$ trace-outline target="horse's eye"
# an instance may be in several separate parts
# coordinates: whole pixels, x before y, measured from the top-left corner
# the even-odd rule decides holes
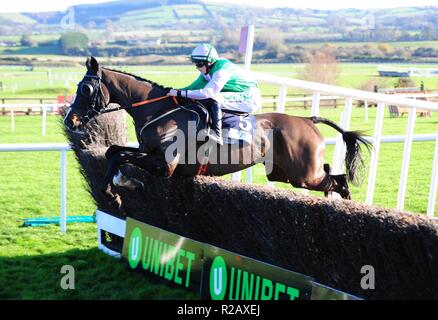
[[[81,94],[86,97],[91,97],[93,94],[94,90],[93,86],[89,83],[83,83],[81,86],[80,91],[81,89]]]

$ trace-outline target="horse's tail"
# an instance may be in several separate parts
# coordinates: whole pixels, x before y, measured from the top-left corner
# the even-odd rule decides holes
[[[349,181],[356,185],[360,184],[361,177],[358,173],[358,171],[363,172],[364,167],[364,163],[360,153],[361,149],[359,142],[365,145],[368,151],[369,152],[372,147],[371,143],[363,138],[363,133],[358,131],[345,131],[335,123],[327,119],[319,117],[309,117],[315,124],[319,123],[323,123],[328,125],[336,130],[341,133],[347,148],[345,161],[346,167],[346,173],[348,181]]]

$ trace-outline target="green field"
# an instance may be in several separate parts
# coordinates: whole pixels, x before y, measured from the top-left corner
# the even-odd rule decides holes
[[[67,235],[60,234],[58,226],[39,227],[30,229],[21,227],[23,218],[33,217],[58,216],[60,209],[60,154],[56,152],[22,152],[18,153],[0,153],[0,299],[82,299],[86,298],[109,299],[155,299],[194,298],[190,294],[148,282],[142,275],[127,271],[128,267],[97,251],[96,228],[94,224],[69,224]],[[434,146],[434,142],[413,142],[405,206],[406,210],[419,213],[426,213]],[[62,133],[58,117],[48,116],[47,136],[41,136],[41,116],[15,116],[15,132],[10,130],[10,116],[0,116],[0,143],[22,143],[67,142]],[[402,143],[388,143],[381,146],[374,199],[374,204],[392,208],[396,206],[403,147]],[[63,85],[51,87],[44,79],[46,70],[24,71],[17,68],[0,68],[1,79],[9,86],[15,81],[18,85],[15,95],[7,91],[0,93],[0,97],[52,97],[63,93]],[[67,211],[69,215],[92,215],[96,206],[86,190],[86,186],[73,155],[68,153]],[[142,67],[125,69],[166,85],[181,86],[197,75],[191,66],[175,67]],[[373,134],[376,108],[369,108],[369,121],[364,121],[364,108],[353,108],[351,129],[364,131],[368,136]],[[360,82],[375,73],[375,65],[347,65],[340,82]],[[303,66],[281,65],[255,65],[254,70],[295,77]],[[404,134],[407,124],[407,118],[390,118],[386,110],[383,135]],[[67,291],[60,288],[61,277],[60,270],[63,265],[72,265],[76,271],[76,290]],[[435,133],[438,129],[438,115],[434,113],[432,118],[417,118],[415,133]],[[365,155],[366,167],[364,185],[352,188],[353,200],[364,202],[367,182],[369,158]],[[321,115],[338,122],[343,108],[322,108]],[[254,171],[254,183],[266,185],[263,166],[255,166]],[[334,137],[336,132],[327,126],[318,125],[324,137]],[[310,109],[288,109],[292,115],[309,115]],[[262,86],[263,93],[277,93],[279,89],[271,86]],[[333,162],[333,146],[327,146],[327,162]],[[153,74],[152,71],[166,71],[185,72],[180,74]],[[73,93],[77,79],[72,79],[67,91]],[[134,141],[134,132],[129,120],[129,140]],[[56,70],[67,75],[70,71],[84,72],[82,69]],[[289,185],[277,183],[276,187],[292,189]],[[34,81],[40,81],[40,88],[35,88]],[[319,197],[323,194],[311,192]],[[74,77],[82,77],[79,72]],[[435,79],[427,78],[428,83]]]
[[[28,67],[0,67],[0,81],[2,85],[0,89],[0,98],[54,98],[58,95],[71,94],[75,92],[77,83],[82,77],[85,72],[85,68],[64,68],[36,67],[30,72]],[[177,87],[182,87],[197,77],[197,73],[194,67],[190,65],[178,65],[176,66],[119,66],[111,68],[133,73],[166,86]],[[377,64],[340,64],[341,72],[337,84],[344,87],[359,88],[370,80],[375,80],[381,82],[381,87],[392,87],[396,84],[397,78],[384,78],[378,77]],[[264,72],[285,77],[298,78],[304,78],[305,64],[253,64],[252,71]],[[423,80],[426,90],[438,90],[438,77],[412,77],[418,87]],[[279,90],[277,86],[261,83],[260,87],[263,95],[278,94]],[[287,94],[299,94],[304,92],[297,90],[289,89]],[[434,68],[434,65],[414,65],[419,68]],[[75,58],[75,62],[85,63],[85,58]],[[412,65],[400,65],[402,67],[412,67]]]

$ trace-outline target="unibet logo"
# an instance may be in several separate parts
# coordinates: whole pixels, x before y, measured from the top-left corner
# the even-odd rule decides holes
[[[137,227],[132,231],[131,236],[129,241],[128,258],[129,264],[132,269],[135,269],[140,261],[142,249],[142,240],[143,236],[141,230]]]
[[[217,256],[213,261],[210,271],[210,295],[213,300],[223,300],[226,292],[227,286],[227,270],[226,265],[224,260],[221,256]]]

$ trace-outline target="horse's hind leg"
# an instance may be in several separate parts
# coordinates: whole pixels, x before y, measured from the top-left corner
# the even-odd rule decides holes
[[[332,177],[335,181],[336,182],[334,186],[333,191],[339,193],[343,199],[347,199],[350,200],[351,198],[351,194],[349,190],[347,179],[345,174],[341,174],[343,175],[333,175],[329,176]]]
[[[349,190],[347,179],[345,174],[339,175],[330,175],[330,165],[326,163],[323,168],[324,168],[324,172],[330,177],[328,178],[332,180],[332,183],[331,183],[328,191],[324,191],[325,196],[328,197],[330,191],[333,191],[338,193],[345,199],[351,199],[351,194]]]
[[[342,198],[347,199],[351,199],[351,195],[348,186],[347,180],[345,174],[339,175],[331,175],[324,171],[324,176],[320,179],[309,182],[310,181],[303,182],[299,184],[292,182],[292,185],[296,187],[305,188],[311,190],[319,191],[323,191],[326,198],[330,192],[335,192],[341,195]]]
[[[304,188],[310,190],[319,191],[323,191],[326,198],[329,194],[329,192],[335,192],[340,194],[342,198],[347,199],[351,199],[351,196],[345,174],[339,175],[330,175],[330,164],[324,164],[323,168],[323,172],[321,176],[317,178],[313,179],[306,178],[300,181],[291,181],[292,186],[299,188]]]
[[[324,164],[323,168],[325,173],[328,175],[330,175],[330,166],[327,162],[326,164]],[[328,197],[329,193],[329,191],[324,191],[324,196],[327,197]]]

